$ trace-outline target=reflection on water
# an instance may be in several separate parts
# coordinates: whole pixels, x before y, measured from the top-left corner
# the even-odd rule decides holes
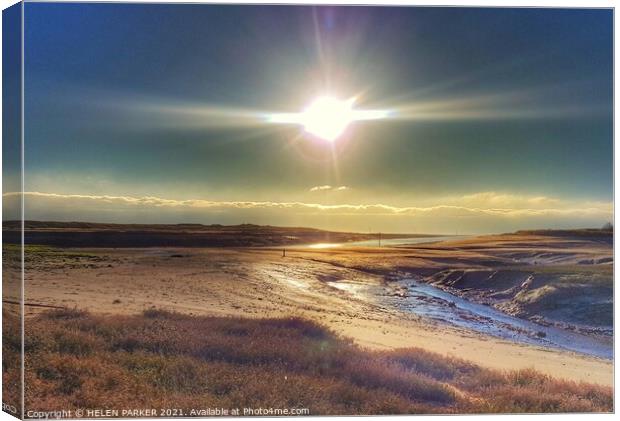
[[[315,249],[323,249],[339,247],[343,245],[345,243],[317,243],[313,244],[307,246],[310,248]]]
[[[308,248],[317,249],[325,249],[345,246],[346,247],[360,247],[397,246],[445,241],[468,238],[465,236],[434,236],[430,237],[414,237],[404,238],[374,239],[368,240],[337,243],[318,243],[307,245]]]
[[[355,296],[359,295],[363,296],[368,289],[368,284],[356,283],[352,281],[330,281],[326,283],[335,288],[349,293]]]

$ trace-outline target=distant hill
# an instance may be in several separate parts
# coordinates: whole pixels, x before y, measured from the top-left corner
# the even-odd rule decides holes
[[[343,242],[371,240],[377,238],[377,234],[368,234],[330,231],[300,227],[280,227],[249,224],[232,225],[172,224],[119,224],[79,222],[33,221],[25,221],[25,244],[35,244],[68,247],[228,247],[275,246],[329,242],[339,243]],[[3,242],[17,244],[21,242],[20,221],[3,221]],[[428,234],[381,234],[381,238],[403,238],[428,237]]]
[[[521,230],[516,232],[517,235],[531,235],[546,236],[567,238],[586,239],[607,243],[613,243],[613,229],[571,229],[563,230],[553,229],[531,230]]]

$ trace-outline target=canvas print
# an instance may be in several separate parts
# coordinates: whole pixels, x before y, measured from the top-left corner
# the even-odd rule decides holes
[[[613,412],[613,9],[106,3],[19,3],[3,11],[3,411],[21,418],[88,418]]]

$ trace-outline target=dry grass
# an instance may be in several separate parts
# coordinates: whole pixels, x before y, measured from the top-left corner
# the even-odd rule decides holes
[[[208,407],[241,408],[245,407],[308,408],[314,414],[478,413],[487,412],[610,412],[613,408],[612,390],[606,387],[555,380],[530,370],[502,373],[481,368],[461,360],[447,358],[418,349],[377,352],[366,351],[313,322],[300,319],[252,319],[195,317],[155,310],[146,311],[142,316],[97,316],[78,310],[55,310],[28,320],[26,327],[26,409],[51,410],[85,408],[203,408]],[[18,370],[19,341],[13,324],[5,323],[3,376],[6,387]],[[11,314],[5,313],[5,320],[10,320]]]
[[[18,316],[14,313],[8,310],[9,305],[3,303],[2,336],[2,365],[3,369],[2,378],[3,383],[2,394],[2,401],[16,409],[21,408],[21,365],[22,361],[21,356],[21,322]]]

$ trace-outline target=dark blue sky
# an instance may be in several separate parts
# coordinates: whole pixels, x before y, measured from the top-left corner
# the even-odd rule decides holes
[[[27,3],[25,7],[26,139],[27,190],[68,194],[149,195],[179,199],[207,197],[214,200],[318,200],[303,196],[312,185],[345,185],[351,187],[351,197],[320,200],[364,203],[368,201],[410,206],[435,199],[491,192],[531,197],[546,196],[567,202],[584,201],[610,202],[612,197],[612,10],[503,9],[262,6],[67,4]],[[364,92],[360,106],[398,107],[428,101],[444,101],[491,96],[495,99],[483,108],[490,116],[475,119],[401,120],[359,125],[337,151],[338,171],[317,145],[290,147],[297,129],[277,131],[241,128],[196,129],[182,124],[159,126],[156,117],[131,113],[136,104],[193,104],[270,111],[299,111],[315,94],[328,91],[347,97]]]

